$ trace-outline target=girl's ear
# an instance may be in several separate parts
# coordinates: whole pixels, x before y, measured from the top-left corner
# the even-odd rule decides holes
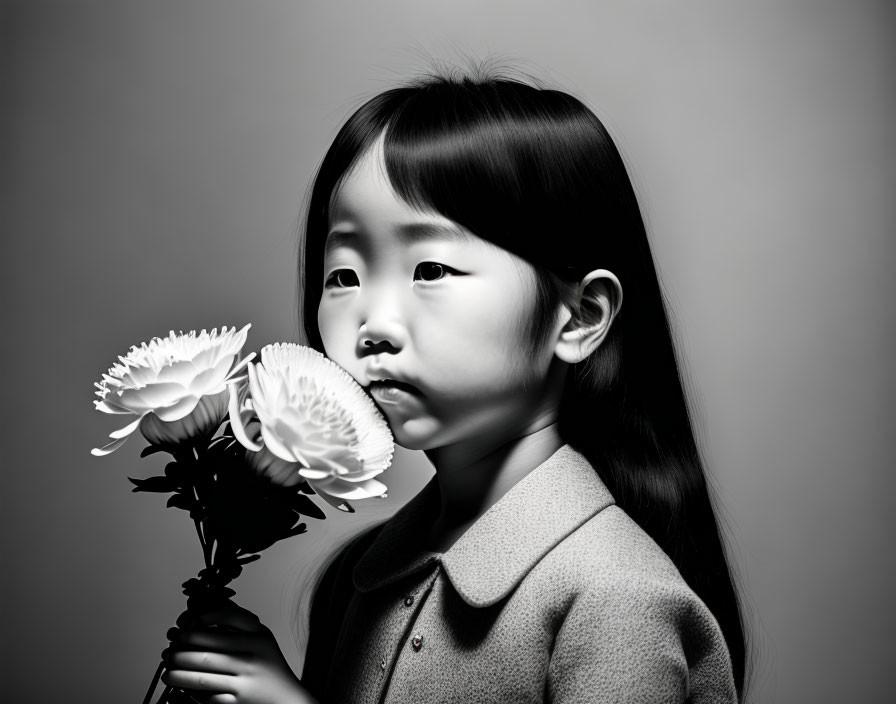
[[[595,351],[607,336],[611,325],[621,306],[622,300],[622,287],[617,277],[610,270],[598,269],[588,273],[578,285],[574,307],[569,310],[570,318],[561,331],[555,347],[555,355],[563,361],[572,364],[583,361]]]

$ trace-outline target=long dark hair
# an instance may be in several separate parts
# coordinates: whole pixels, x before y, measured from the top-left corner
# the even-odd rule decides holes
[[[310,197],[300,272],[303,295],[303,323],[309,345],[323,350],[316,317],[323,287],[323,255],[331,196],[353,164],[385,129],[385,167],[394,190],[410,205],[437,212],[533,264],[539,281],[533,339],[549,333],[558,303],[567,299],[570,286],[595,267],[611,270],[622,283],[624,302],[606,340],[590,358],[570,368],[560,412],[561,437],[589,459],[619,504],[669,555],[686,581],[716,616],[729,647],[738,692],[744,692],[746,644],[739,602],[697,448],[664,303],[639,206],[620,154],[602,123],[580,100],[566,93],[495,75],[427,75],[368,100],[344,124],[319,167]]]

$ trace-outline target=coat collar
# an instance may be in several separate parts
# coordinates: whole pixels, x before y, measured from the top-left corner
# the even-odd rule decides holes
[[[439,489],[436,477],[388,522],[357,564],[353,574],[355,585],[360,592],[369,592],[387,585],[437,562],[441,563],[454,588],[466,603],[474,607],[491,606],[507,596],[542,558],[564,538],[601,510],[614,503],[612,496],[588,461],[568,445],[564,445],[516,484],[458,539],[445,554],[426,551],[423,546],[429,527],[440,509]]]

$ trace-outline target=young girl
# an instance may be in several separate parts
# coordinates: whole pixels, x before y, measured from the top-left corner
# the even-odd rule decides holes
[[[166,683],[212,694],[209,702],[685,702],[735,702],[744,688],[745,644],[738,603],[696,446],[657,277],[636,197],[614,143],[593,113],[569,94],[499,77],[429,77],[369,99],[344,125],[324,159],[313,186],[303,251],[304,325],[310,344],[347,369],[380,405],[400,446],[424,451],[437,470],[434,479],[392,519],[349,544],[327,568],[312,601],[309,643],[301,681],[295,676],[268,630],[250,613],[236,606],[204,616],[183,615],[169,653]]]

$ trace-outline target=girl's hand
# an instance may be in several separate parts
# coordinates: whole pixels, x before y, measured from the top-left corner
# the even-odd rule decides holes
[[[173,644],[163,653],[167,667],[161,679],[166,685],[206,693],[212,696],[202,700],[214,704],[312,704],[316,701],[305,690],[283,656],[273,635],[254,614],[233,604],[219,610],[199,615],[186,611],[178,619],[177,628],[168,632]]]

